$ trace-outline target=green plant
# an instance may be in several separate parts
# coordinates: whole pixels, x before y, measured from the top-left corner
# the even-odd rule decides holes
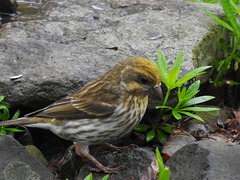
[[[158,180],[169,180],[170,176],[170,171],[169,167],[164,167],[164,164],[160,153],[158,148],[156,148],[156,156],[159,168],[159,176]]]
[[[230,54],[224,59],[219,62],[218,61],[214,61],[213,63],[213,67],[215,67],[217,71],[215,75],[212,80],[209,81],[214,84],[216,86],[221,86],[227,83],[229,83],[232,85],[236,85],[240,84],[240,83],[232,81],[222,81],[222,78],[231,67],[235,67],[235,69],[238,69],[238,65],[240,62],[240,53],[239,49],[240,37],[240,25],[238,17],[235,12],[239,15],[240,15],[240,10],[237,6],[237,5],[240,1],[238,0],[219,0],[219,2],[221,2],[224,12],[227,18],[227,21],[224,21],[202,8],[201,9],[218,23],[230,31],[231,31],[232,35],[231,40],[231,48],[232,50]],[[228,54],[228,48],[225,42],[220,42],[220,48],[225,52],[223,53]],[[232,62],[235,61],[234,63]]]
[[[157,51],[158,59],[158,64],[153,60],[149,57],[150,60],[156,65],[160,72],[162,81],[167,87],[167,92],[164,99],[162,106],[156,106],[156,108],[161,108],[159,116],[155,121],[151,121],[151,126],[146,124],[141,124],[135,127],[135,130],[140,132],[147,131],[146,138],[146,142],[150,141],[155,138],[156,134],[161,143],[167,139],[164,132],[171,133],[171,126],[165,124],[170,119],[172,115],[178,120],[182,118],[181,114],[183,114],[194,118],[203,122],[202,118],[190,112],[193,111],[213,111],[220,110],[216,108],[196,107],[191,107],[194,105],[205,102],[214,98],[213,96],[204,96],[193,98],[199,91],[200,81],[197,81],[191,85],[187,90],[185,86],[181,91],[181,86],[186,82],[196,76],[203,74],[205,70],[212,66],[204,66],[193,70],[188,73],[183,77],[177,81],[182,63],[183,59],[183,52],[181,51],[174,63],[172,68],[168,73],[168,67],[166,59],[163,53],[159,50]],[[174,107],[166,106],[167,101],[169,97],[171,90],[176,89],[174,88],[178,88],[178,94],[177,92],[178,99],[178,104]],[[170,110],[170,113],[167,114],[165,113]]]
[[[85,176],[84,180],[92,180],[93,178],[92,177],[92,173],[91,173],[86,177]],[[109,174],[107,175],[106,175],[100,180],[107,180],[109,176]]]
[[[3,101],[5,97],[4,96],[0,96],[0,121],[4,121],[9,119],[10,117],[9,108],[11,107],[8,103],[4,102]],[[2,134],[6,134],[6,131],[21,132],[25,130],[21,130],[14,128],[9,128],[2,126],[0,126],[0,133]],[[20,115],[20,110],[17,110],[13,116],[12,119],[17,119]]]

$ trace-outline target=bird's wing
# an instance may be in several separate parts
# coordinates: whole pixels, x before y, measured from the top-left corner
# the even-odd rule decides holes
[[[34,112],[26,115],[27,116],[31,116],[44,117],[60,119],[75,119],[96,118],[104,118],[109,116],[113,113],[116,108],[116,103],[110,102],[108,98],[114,95],[110,95],[106,94],[103,96],[108,97],[100,101],[98,99],[95,101],[91,99],[80,98],[72,96],[68,96],[48,106],[47,107]],[[117,98],[116,94],[114,99],[118,99]]]

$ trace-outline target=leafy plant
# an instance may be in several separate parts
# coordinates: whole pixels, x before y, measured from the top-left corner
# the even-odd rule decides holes
[[[224,21],[202,8],[201,9],[218,23],[227,29],[232,32],[231,45],[232,50],[230,54],[224,59],[219,62],[214,60],[213,65],[217,70],[216,74],[210,82],[214,84],[216,86],[221,86],[227,83],[230,83],[230,85],[236,85],[240,84],[240,83],[232,81],[222,81],[222,78],[231,67],[235,67],[235,70],[238,69],[238,65],[240,62],[240,53],[239,49],[240,37],[240,27],[239,20],[235,12],[239,15],[240,15],[240,10],[237,6],[237,5],[240,1],[238,0],[219,0],[219,2],[221,2],[224,12],[227,18],[227,21]],[[227,46],[225,42],[220,42],[220,48],[225,52],[223,53],[228,54],[228,50]]]
[[[8,103],[4,102],[3,101],[5,97],[4,96],[0,96],[0,120],[3,121],[8,120],[10,117],[9,108],[11,107]],[[6,134],[6,131],[21,132],[25,131],[24,130],[20,130],[15,128],[9,128],[2,126],[0,126],[0,133],[2,134]],[[13,116],[12,119],[17,119],[20,115],[20,110],[17,110]]]
[[[177,81],[183,60],[183,51],[180,52],[173,65],[172,69],[168,73],[168,67],[166,59],[163,53],[159,50],[157,51],[158,59],[158,65],[154,60],[149,57],[149,58],[157,67],[161,75],[162,82],[167,86],[167,92],[164,99],[162,106],[156,106],[156,108],[161,108],[159,117],[153,122],[151,120],[151,126],[146,124],[141,124],[135,127],[135,130],[140,132],[147,131],[146,138],[147,142],[153,140],[157,136],[160,142],[166,141],[166,137],[165,133],[171,133],[172,126],[166,125],[166,122],[173,116],[178,120],[182,118],[181,114],[189,116],[201,121],[204,119],[190,112],[195,111],[212,111],[219,110],[218,108],[194,107],[192,106],[198,104],[205,102],[214,98],[213,96],[204,96],[193,98],[199,91],[200,81],[197,81],[191,85],[187,90],[185,86],[181,91],[181,86],[186,82],[196,76],[203,74],[205,70],[212,66],[204,66],[193,70],[188,73],[183,77]],[[178,94],[177,92],[178,99],[178,104],[174,107],[166,106],[167,101],[169,97],[171,90],[176,89],[174,88],[178,88]],[[164,115],[164,112],[170,111],[167,115]]]
[[[170,171],[169,167],[164,167],[164,164],[160,153],[158,148],[156,148],[156,156],[159,168],[159,176],[158,180],[169,180],[170,176]]]
[[[86,178],[85,176],[84,180],[93,180],[92,175],[92,173],[90,173]],[[107,175],[106,175],[100,180],[107,180],[109,176],[109,174]]]

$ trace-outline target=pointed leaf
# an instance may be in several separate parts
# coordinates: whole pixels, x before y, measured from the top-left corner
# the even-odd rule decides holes
[[[183,77],[174,84],[173,88],[179,87],[178,86],[183,84],[187,81],[191,79],[196,76],[203,74],[205,70],[211,68],[211,66],[204,66],[200,67],[189,72]]]
[[[164,78],[166,80],[168,72],[168,67],[166,59],[163,53],[159,50],[158,49],[157,53],[159,68],[160,73],[162,78]]]
[[[173,110],[172,113],[174,117],[178,120],[182,118],[182,117],[177,111]]]
[[[155,132],[155,130],[153,129],[149,131],[146,136],[146,141],[148,142],[154,139],[156,135]]]
[[[158,138],[161,143],[165,142],[167,138],[165,134],[157,129],[156,128],[157,134],[157,136]]]
[[[169,106],[157,106],[155,107],[156,109],[163,108],[173,110],[173,108]]]
[[[142,132],[148,130],[151,126],[144,124],[141,124],[137,125],[134,129],[135,131]]]
[[[181,113],[193,118],[198,120],[204,122],[204,121],[200,116],[193,114],[189,112],[183,111],[179,111],[179,113]]]
[[[235,33],[234,29],[228,24],[224,21],[217,17],[205,10],[206,9],[201,8],[201,10],[202,10],[211,17],[218,23],[220,24],[227,29]]]
[[[106,175],[101,179],[103,180],[107,180],[109,176],[109,175],[110,174]]]
[[[190,85],[186,93],[188,94],[194,92],[198,91],[198,90],[200,86],[200,80],[198,80],[196,81]]]
[[[240,10],[235,4],[235,3],[231,0],[230,1],[231,6],[235,9],[235,12],[236,10],[239,16],[240,14]]]
[[[162,172],[164,169],[164,162],[163,161],[159,150],[157,146],[156,151],[156,156],[158,164],[159,170],[159,172]]]
[[[222,6],[226,16],[228,20],[231,24],[232,28],[233,28],[236,35],[238,34],[239,27],[238,27],[236,19],[237,19],[235,15],[235,11],[231,4],[230,5],[230,1],[228,0],[221,0]]]
[[[167,167],[160,173],[159,178],[158,180],[169,180],[170,178],[170,169],[171,168]]]
[[[184,87],[180,93],[178,97],[179,98],[179,102],[181,102],[183,99],[186,93],[186,87]]]
[[[92,173],[91,173],[86,177],[85,176],[84,180],[92,180]]]
[[[180,103],[183,104],[194,97],[200,90],[193,92],[186,95],[185,96],[182,102]]]
[[[0,133],[2,134],[6,134],[6,130],[5,132],[4,128],[1,128]]]
[[[215,98],[214,96],[201,96],[199,97],[193,98],[186,102],[185,104],[181,105],[181,108],[188,106],[192,106],[193,105],[198,104],[211,100]]]
[[[180,69],[182,64],[183,58],[183,51],[181,51],[175,61],[172,68],[169,72],[167,78],[167,82],[166,86],[170,88],[168,89],[172,89],[173,84],[175,83],[177,78],[179,75]]]
[[[0,96],[0,102],[6,97],[4,96]]]
[[[12,119],[16,119],[19,118],[20,114],[20,110],[18,109],[13,116]]]
[[[160,126],[159,129],[163,130],[163,131],[168,133],[171,134],[172,133],[172,129],[173,125],[170,125],[166,126]]]
[[[24,132],[26,130],[22,130],[15,128],[4,128],[5,130],[15,132]]]
[[[181,111],[197,111],[195,112],[200,111],[200,112],[203,111],[219,111],[220,109],[221,108],[209,107],[185,107],[187,108],[182,108]]]

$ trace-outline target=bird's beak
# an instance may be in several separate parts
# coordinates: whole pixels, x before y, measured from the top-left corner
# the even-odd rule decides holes
[[[163,96],[161,87],[161,83],[159,84],[154,86],[153,90],[154,94],[161,98],[161,100],[163,100]]]

